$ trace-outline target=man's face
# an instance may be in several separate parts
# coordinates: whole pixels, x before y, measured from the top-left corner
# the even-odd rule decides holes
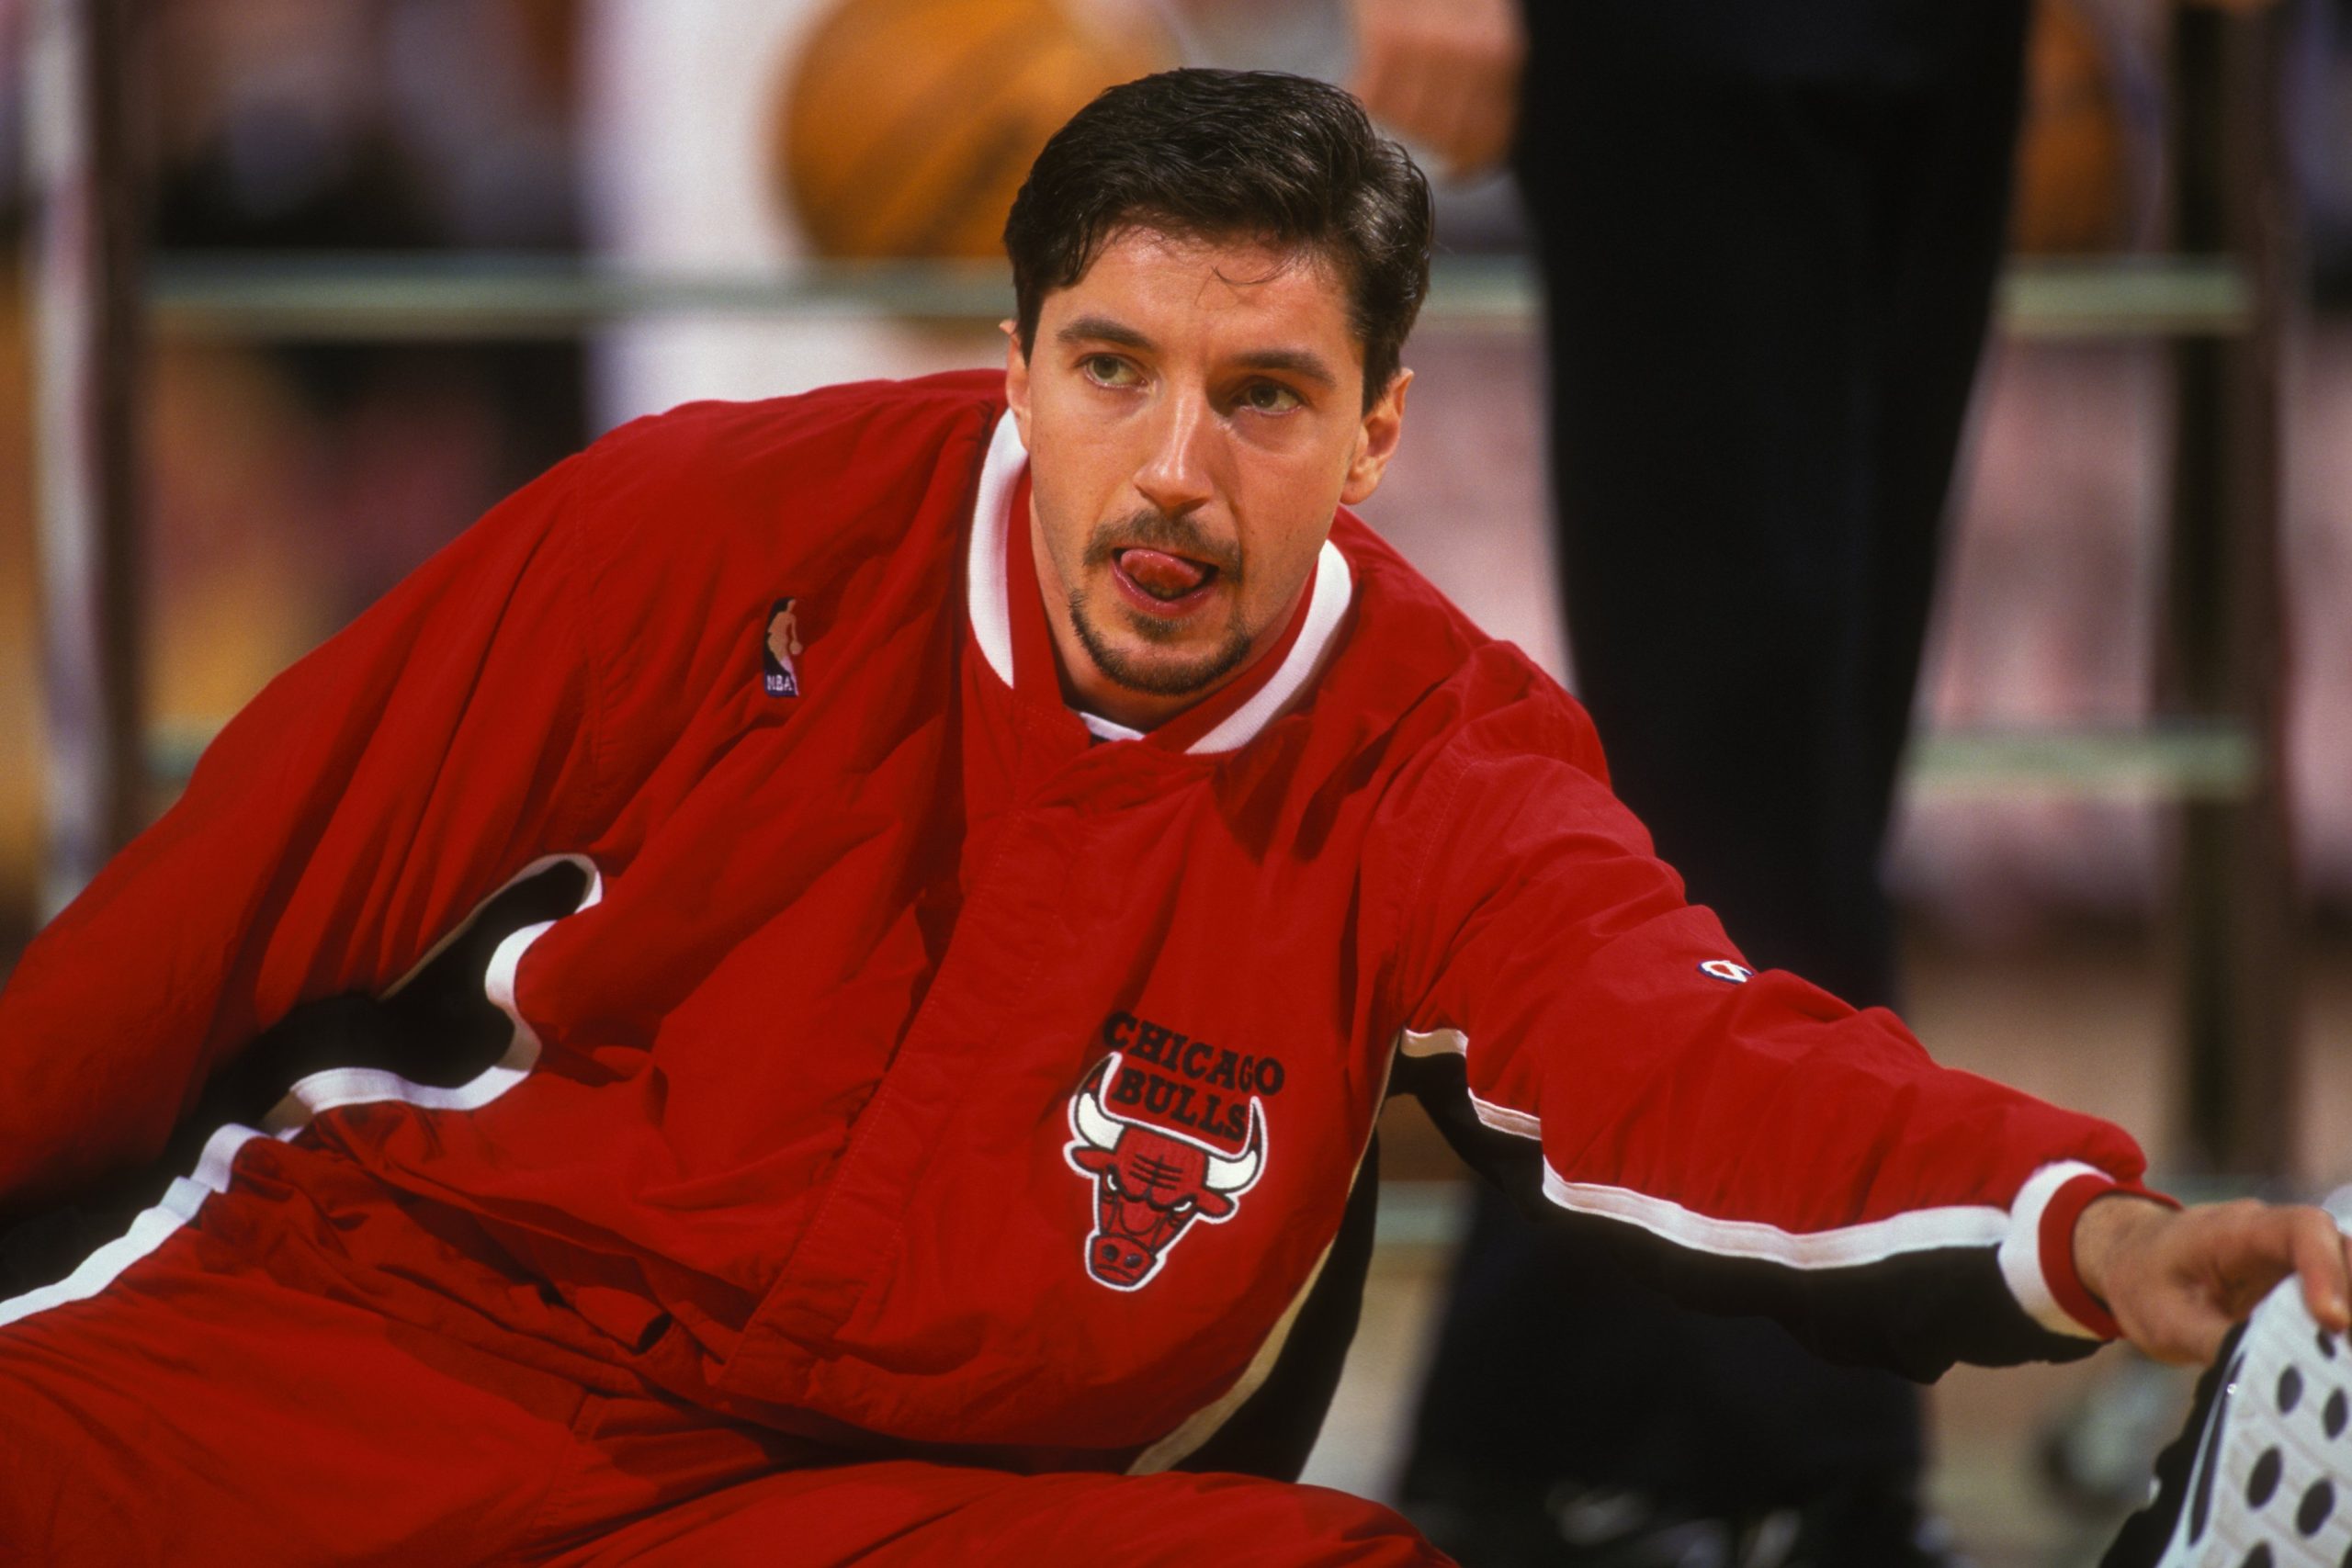
[[[1032,355],[1010,350],[1007,390],[1032,462],[1032,540],[1068,695],[1105,717],[1145,728],[1212,693],[1280,638],[1339,505],[1368,498],[1396,446],[1408,375],[1400,375],[1367,413],[1363,405],[1363,352],[1350,327],[1345,287],[1314,256],[1244,242],[1210,243],[1131,229],[1112,240],[1080,281],[1044,299]]]

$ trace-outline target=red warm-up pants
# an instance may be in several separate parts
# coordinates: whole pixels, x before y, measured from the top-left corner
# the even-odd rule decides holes
[[[1023,1564],[1405,1565],[1445,1562],[1404,1520],[1376,1505],[1325,1489],[1227,1475],[1019,1474],[904,1459],[854,1459],[651,1393],[615,1393],[388,1316],[369,1302],[367,1282],[323,1290],[288,1284],[289,1264],[232,1234],[235,1198],[206,1208],[83,1298],[59,1300],[0,1324],[0,1562],[127,1568],[138,1564]]]

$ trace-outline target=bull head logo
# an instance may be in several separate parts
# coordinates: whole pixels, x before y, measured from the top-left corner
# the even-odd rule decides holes
[[[1238,1210],[1237,1197],[1254,1184],[1262,1171],[1265,1144],[1264,1111],[1256,1095],[1250,1099],[1249,1144],[1241,1156],[1228,1156],[1202,1142],[1115,1115],[1103,1101],[1103,1088],[1118,1081],[1121,1056],[1114,1052],[1091,1073],[1071,1100],[1070,1122],[1077,1139],[1064,1152],[1073,1168],[1094,1179],[1097,1189],[1097,1219],[1085,1245],[1088,1274],[1103,1285],[1124,1291],[1138,1290],[1157,1274],[1172,1245],[1196,1220],[1220,1224]]]

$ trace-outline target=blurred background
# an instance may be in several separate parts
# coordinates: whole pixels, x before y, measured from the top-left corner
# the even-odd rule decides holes
[[[696,397],[759,398],[843,379],[999,362],[1009,297],[994,243],[1005,204],[1045,135],[1102,86],[1170,62],[1278,66],[1348,80],[1351,38],[1340,0],[147,0],[97,53],[119,95],[68,92],[79,3],[0,0],[0,219],[14,275],[0,297],[0,970],[84,870],[63,818],[90,814],[95,691],[107,656],[131,659],[130,814],[159,811],[224,716],[514,486],[617,422]],[[1905,918],[1910,1021],[1941,1058],[2124,1122],[2179,1177],[2315,1191],[2352,1174],[2352,0],[2308,0],[2188,23],[2165,0],[2045,0],[2034,37],[2011,265],[1967,441],[1890,874]],[[1576,684],[1549,582],[1541,352],[1522,225],[1507,180],[1447,185],[1437,288],[1407,359],[1418,373],[1405,453],[1365,515],[1479,621]],[[2087,1562],[2119,1506],[2115,1474],[2180,1394],[2105,1355],[2086,1368],[1953,1375],[1933,1398],[1936,1502],[1983,1564]],[[1459,1168],[1411,1111],[1390,1126],[1382,1249],[1349,1381],[1311,1478],[1386,1496],[1464,1203]],[[73,268],[94,252],[72,174],[89,115],[111,112],[130,194],[114,364],[75,361]],[[2200,1124],[2197,1085],[2233,1070],[2211,1031],[2253,988],[2275,1015],[2267,1119]],[[128,412],[94,469],[128,499],[129,542],[74,529],[72,400],[99,394]],[[2255,172],[2274,182],[2264,224],[2189,234],[2195,207]],[[2191,823],[2231,825],[2251,811],[2284,826],[2200,863]],[[116,594],[89,589],[115,558]]]

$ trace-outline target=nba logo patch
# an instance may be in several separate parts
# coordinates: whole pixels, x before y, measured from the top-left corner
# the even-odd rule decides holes
[[[763,654],[763,691],[770,697],[797,697],[801,691],[795,660],[804,651],[797,628],[796,599],[787,597],[775,601],[767,623]]]

